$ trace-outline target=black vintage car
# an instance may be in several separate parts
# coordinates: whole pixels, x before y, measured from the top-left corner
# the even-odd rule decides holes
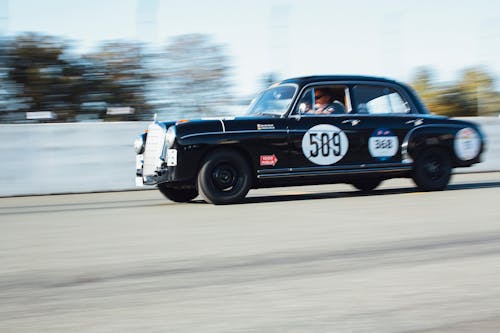
[[[431,115],[412,89],[401,83],[383,78],[359,76],[312,76],[284,80],[261,92],[251,103],[246,116],[242,117],[152,123],[146,132],[138,137],[135,142],[137,157],[137,185],[156,185],[168,199],[178,202],[188,202],[200,194],[206,201],[215,204],[228,204],[242,201],[251,188],[332,183],[348,183],[363,191],[373,190],[385,179],[400,177],[411,177],[421,191],[444,190],[449,182],[453,167],[468,167],[479,162],[483,147],[483,135],[477,125],[441,116]]]

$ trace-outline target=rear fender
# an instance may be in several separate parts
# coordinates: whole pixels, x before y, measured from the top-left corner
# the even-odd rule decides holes
[[[434,147],[440,148],[444,150],[449,154],[453,167],[468,166],[479,162],[479,157],[483,149],[483,138],[481,133],[477,128],[472,127],[479,135],[481,147],[476,157],[469,160],[461,160],[457,154],[455,143],[456,138],[459,131],[470,126],[447,124],[441,124],[439,125],[425,125],[417,127],[408,132],[402,144],[402,152],[403,160],[410,161],[414,161],[420,152],[427,148]]]

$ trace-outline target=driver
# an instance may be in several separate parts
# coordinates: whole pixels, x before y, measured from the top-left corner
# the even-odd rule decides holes
[[[328,90],[323,88],[316,88],[315,91],[315,105],[313,110],[308,113],[319,114],[345,113],[345,108],[341,102],[335,100]]]

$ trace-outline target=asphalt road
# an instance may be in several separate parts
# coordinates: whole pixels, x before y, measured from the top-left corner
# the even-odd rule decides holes
[[[363,195],[346,185],[284,188],[252,191],[244,204],[228,206],[212,206],[199,201],[187,205],[168,202],[156,191],[145,191],[9,198],[0,198],[0,332],[385,332],[500,332],[500,172],[455,176],[448,191],[429,193],[417,193],[408,180],[392,180],[370,195]]]

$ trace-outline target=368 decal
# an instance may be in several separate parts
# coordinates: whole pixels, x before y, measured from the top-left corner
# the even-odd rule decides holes
[[[392,131],[388,129],[381,128],[374,131],[372,135],[369,139],[368,146],[369,151],[371,156],[383,161],[391,158],[397,154],[399,147],[399,142],[398,138]]]
[[[391,149],[393,146],[393,141],[389,139],[375,139],[374,142],[375,145],[375,149]]]

